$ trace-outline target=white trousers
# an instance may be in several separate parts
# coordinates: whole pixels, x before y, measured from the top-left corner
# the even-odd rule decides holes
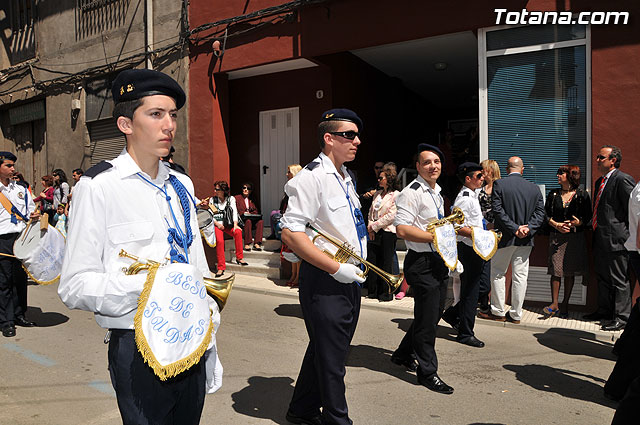
[[[529,258],[532,248],[531,246],[508,246],[497,250],[491,261],[491,313],[495,315],[502,316],[506,315],[505,307],[506,285],[505,275],[510,263],[512,267],[511,306],[509,313],[512,319],[517,320],[521,320],[522,316],[522,308],[526,292],[529,267]]]

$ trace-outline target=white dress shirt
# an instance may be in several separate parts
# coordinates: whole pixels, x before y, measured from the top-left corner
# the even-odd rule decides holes
[[[176,176],[189,192],[193,195],[194,187],[189,177],[170,169],[160,161],[157,178],[153,179],[141,171],[130,155],[124,152],[111,162],[112,167],[92,178],[84,175],[74,189],[73,207],[69,221],[67,244],[58,292],[63,302],[70,308],[94,312],[97,323],[103,328],[132,329],[138,300],[146,278],[146,273],[128,276],[122,271],[132,264],[133,260],[117,256],[121,249],[141,258],[162,262],[169,256],[168,229],[167,220],[172,227],[176,227],[164,193],[143,180],[135,173],[139,173],[159,187],[165,187],[169,196],[172,208],[181,230],[186,231],[179,199],[168,179],[170,174]],[[197,222],[195,206],[190,205],[190,225],[194,238],[188,251],[189,263],[198,268],[206,278],[211,276],[206,260]],[[215,316],[218,312],[217,305],[211,299],[210,304]],[[182,249],[178,247],[178,252],[184,255]]]
[[[0,183],[0,193],[3,193],[7,198],[24,216],[28,218],[30,214],[35,210],[35,205],[32,197],[28,190],[11,179],[6,187],[4,184]],[[17,221],[15,224],[11,222],[11,213],[8,211],[0,204],[0,235],[4,235],[14,233],[19,233],[26,227],[26,223],[16,215]]]
[[[636,246],[636,242],[638,227],[638,223],[640,219],[640,181],[631,192],[629,201],[628,210],[629,233],[630,235],[624,245],[627,250],[640,252]]]
[[[463,227],[474,227],[482,229],[484,228],[483,217],[482,212],[478,198],[478,193],[475,191],[463,185],[463,187],[456,198],[453,206],[461,209],[464,214],[465,219],[464,220]],[[474,245],[471,238],[458,235],[457,238],[457,242],[462,242],[471,247]]]
[[[305,227],[308,222],[319,230],[352,246],[357,254],[362,258],[367,258],[367,237],[358,238],[355,222],[354,211],[361,205],[352,180],[345,166],[341,166],[342,177],[335,167],[333,163],[323,152],[318,157],[299,172],[294,178],[289,180],[285,186],[285,192],[289,197],[287,209],[280,222],[282,227],[294,232],[306,232],[310,239],[316,236],[315,232]],[[334,254],[338,249],[323,238],[319,238],[316,242],[316,247]],[[350,263],[357,264],[357,261],[349,260]]]
[[[441,189],[438,184],[432,189],[426,181],[420,176],[419,176],[402,190],[396,200],[397,213],[394,224],[396,227],[400,225],[408,225],[413,226],[421,230],[426,231],[429,223],[436,220],[440,217],[444,217],[444,201],[440,193]],[[432,244],[419,242],[405,241],[407,248],[417,252],[436,252]]]

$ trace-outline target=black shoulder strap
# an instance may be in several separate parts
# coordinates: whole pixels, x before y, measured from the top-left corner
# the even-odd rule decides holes
[[[316,167],[320,165],[320,163],[315,161],[306,165],[304,168],[309,170],[311,171],[316,168]]]
[[[96,177],[99,174],[113,167],[114,166],[110,163],[106,161],[101,161],[101,162],[90,168],[82,175],[85,176],[92,178]]]
[[[418,182],[415,182],[409,187],[414,190],[418,190],[421,186]]]

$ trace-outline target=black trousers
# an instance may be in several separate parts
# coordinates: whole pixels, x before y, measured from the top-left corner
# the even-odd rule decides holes
[[[490,308],[489,300],[489,296],[491,288],[490,272],[491,270],[491,260],[488,260],[483,268],[482,273],[480,277],[479,294],[478,301],[481,307],[486,309]]]
[[[631,295],[630,284],[628,278],[628,251],[609,251],[598,244],[594,242],[594,247],[595,269],[597,277],[598,287],[598,312],[606,316],[610,319],[617,319],[625,323],[628,321],[631,308]]]
[[[0,329],[14,324],[15,318],[20,317],[24,317],[27,309],[27,276],[20,263],[19,260],[10,257],[0,256]],[[13,245],[16,239],[20,235],[17,233],[0,235],[0,253],[13,254]]]
[[[461,242],[457,244],[458,252],[458,256],[464,268],[463,272],[460,276],[461,283],[460,296],[460,300],[458,304],[458,310],[460,319],[458,339],[465,339],[474,336],[474,327],[478,300],[482,278],[483,274],[487,268],[488,263],[475,253],[473,248]]]
[[[404,271],[407,282],[412,288],[414,293],[414,320],[395,353],[399,356],[406,357],[414,353],[418,362],[418,378],[428,378],[437,372],[438,363],[435,351],[436,329],[443,310],[446,297],[448,279],[448,269],[438,253],[419,253],[410,249],[405,258]]]
[[[631,311],[626,327],[615,345],[614,349],[618,356],[616,363],[604,387],[605,392],[616,398],[621,399],[628,393],[628,390],[634,391],[640,391],[640,383],[632,387],[633,380],[640,377],[640,362],[637,361],[640,357],[640,300],[637,300]],[[640,276],[640,254],[636,251],[630,251],[629,256],[630,263],[633,267],[636,274]],[[640,393],[634,395],[636,402],[640,399]]]
[[[314,416],[319,414],[322,407],[322,424],[353,424],[348,415],[344,381],[346,361],[351,341],[354,335],[359,315],[361,299],[361,289],[356,283],[344,284],[336,281],[327,273],[303,261],[299,273],[299,298],[306,327],[309,337],[309,343],[302,364],[289,408],[291,412],[299,416]]]
[[[395,233],[380,230],[376,233],[375,240],[368,243],[367,254],[367,260],[388,273],[392,273],[397,237]],[[372,297],[373,295],[378,296],[389,293],[389,285],[378,275],[370,270],[367,276],[366,284],[368,289],[368,296]]]
[[[206,377],[204,360],[175,377],[162,381],[156,376],[150,366],[146,365],[135,344],[134,330],[113,329],[109,344],[108,355],[110,376],[116,395],[119,409],[124,425],[148,425],[199,424],[204,402]]]

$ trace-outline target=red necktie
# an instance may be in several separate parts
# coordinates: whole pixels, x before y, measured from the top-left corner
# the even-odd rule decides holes
[[[597,210],[601,195],[603,191],[607,178],[608,177],[603,177],[598,190],[595,201],[593,214],[592,223],[592,227],[594,231],[597,227]]]

